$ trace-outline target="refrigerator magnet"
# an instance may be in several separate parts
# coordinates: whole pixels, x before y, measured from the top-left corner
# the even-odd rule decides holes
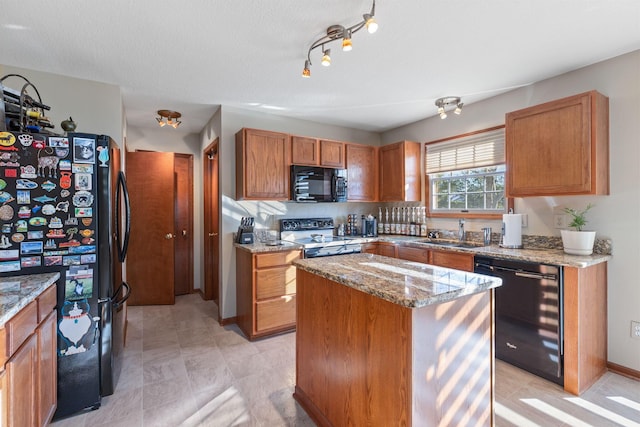
[[[75,181],[75,188],[76,190],[80,190],[87,191],[92,189],[92,175],[87,173],[78,173],[74,175]]]
[[[71,187],[71,172],[63,171],[61,171],[60,183],[60,187],[63,189],[67,189]]]
[[[17,190],[16,195],[18,204],[30,204],[31,202],[30,194],[30,190]]]
[[[74,154],[73,157],[73,161],[77,163],[95,163],[95,140],[87,138],[73,138],[73,150]]]
[[[63,262],[63,257],[61,256],[45,256],[44,259],[44,265],[47,266],[62,266]]]
[[[60,160],[59,167],[60,170],[63,171],[68,171],[72,169],[72,164],[70,160]]]
[[[27,165],[25,166],[21,166],[20,169],[21,172],[20,175],[21,178],[37,178],[36,169],[33,165]]]
[[[83,173],[93,174],[93,165],[89,164],[81,164],[73,163],[71,169],[74,174]]]
[[[87,254],[85,255],[81,255],[81,263],[84,264],[91,264],[96,262],[96,254]]]
[[[32,135],[28,134],[21,134],[17,137],[20,143],[23,147],[28,147],[32,145],[34,139]]]
[[[24,241],[20,243],[20,251],[21,255],[29,255],[42,254],[43,250],[43,241]]]
[[[20,261],[9,261],[5,262],[0,262],[0,273],[18,271],[22,270],[21,269],[20,265]]]
[[[16,249],[13,249],[9,250],[0,250],[0,261],[4,261],[17,260],[19,259],[19,251]]]
[[[49,146],[52,147],[57,148],[69,148],[69,143],[68,138],[64,137],[49,137]]]
[[[80,218],[85,217],[92,217],[92,208],[87,208],[75,208],[75,216]]]
[[[4,170],[4,176],[8,178],[16,178],[17,176],[17,169],[12,169],[8,168]]]
[[[100,146],[96,148],[99,152],[98,159],[100,163],[99,166],[102,167],[108,167],[109,155],[109,148],[105,146]]]
[[[81,256],[79,255],[71,255],[67,256],[63,256],[63,265],[66,266],[73,266],[80,265],[81,263]]]
[[[41,257],[37,256],[32,256],[34,257],[22,257],[21,260],[21,267],[24,268],[38,267],[41,266]]]
[[[65,301],[60,310],[61,318],[58,324],[58,331],[62,339],[58,348],[60,356],[65,356],[85,352],[93,345],[92,328],[97,329],[97,323],[89,316],[90,307],[88,301],[85,299],[74,301]]]

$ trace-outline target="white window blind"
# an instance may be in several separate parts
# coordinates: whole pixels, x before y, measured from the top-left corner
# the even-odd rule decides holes
[[[426,173],[430,174],[455,170],[468,169],[501,164],[505,162],[505,136],[504,128],[481,133],[442,142],[426,145]]]

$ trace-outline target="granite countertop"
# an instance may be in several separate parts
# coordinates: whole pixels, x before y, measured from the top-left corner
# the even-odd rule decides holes
[[[485,246],[455,247],[426,242],[427,238],[423,237],[399,235],[383,235],[378,237],[362,237],[354,236],[350,243],[360,243],[387,242],[407,246],[473,254],[511,260],[515,260],[549,264],[582,268],[608,261],[612,256],[608,254],[594,254],[587,256],[571,255],[564,253],[562,249],[550,248],[541,246],[527,245],[521,249],[515,249],[503,248],[496,244]],[[258,242],[251,244],[242,244],[234,243],[234,247],[253,253],[273,252],[289,250],[302,249],[302,245],[285,241],[278,241],[279,245],[273,246]]]
[[[461,271],[382,256],[362,253],[332,257],[302,259],[294,261],[294,265],[298,268],[396,304],[411,308],[417,308],[449,301],[463,296],[477,293],[501,286],[500,278]]]
[[[60,276],[57,271],[52,273],[48,273],[7,277],[0,277],[0,328],[3,328],[6,323],[23,308],[33,301],[47,289],[56,283]]]

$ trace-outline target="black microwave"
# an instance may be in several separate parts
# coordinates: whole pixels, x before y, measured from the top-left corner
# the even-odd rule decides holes
[[[291,168],[291,200],[298,202],[347,202],[347,169],[335,169],[318,167],[293,165]]]

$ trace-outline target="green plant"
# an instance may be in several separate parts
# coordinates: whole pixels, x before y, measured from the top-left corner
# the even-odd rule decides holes
[[[575,229],[577,231],[582,231],[582,229],[587,223],[586,217],[586,213],[594,206],[591,203],[586,206],[586,208],[580,211],[572,208],[565,208],[564,211],[572,217],[572,221],[570,222],[568,226]]]

